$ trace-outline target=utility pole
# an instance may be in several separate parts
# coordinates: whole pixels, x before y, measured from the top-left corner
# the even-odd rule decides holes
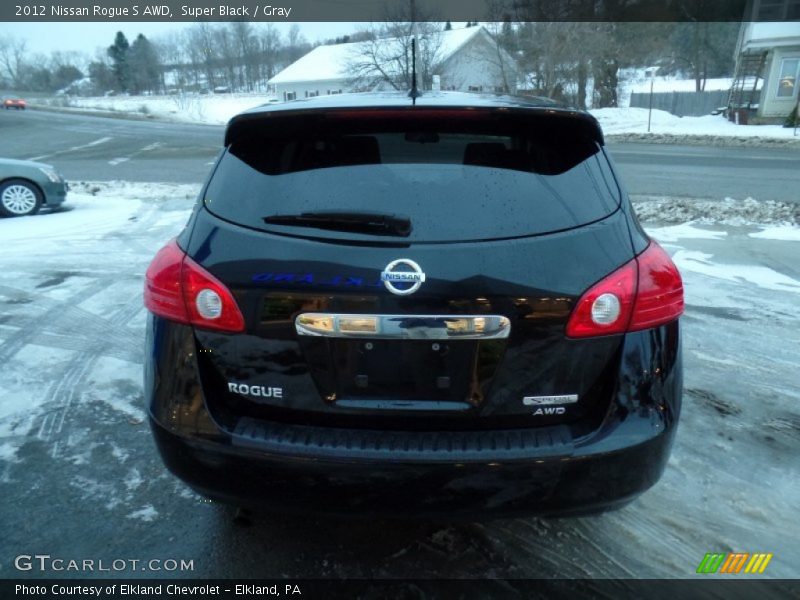
[[[649,100],[648,121],[647,132],[650,133],[651,129],[651,120],[653,100],[654,84],[655,70],[653,69],[650,73],[650,89]]]

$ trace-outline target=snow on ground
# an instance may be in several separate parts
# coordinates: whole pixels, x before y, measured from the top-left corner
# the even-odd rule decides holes
[[[71,97],[68,106],[117,113],[129,113],[162,118],[182,122],[216,124],[224,124],[233,116],[247,109],[276,101],[273,96],[266,94],[227,93],[202,95],[196,94],[133,96],[87,97]]]
[[[72,182],[68,200],[63,209],[15,219],[0,219],[0,238],[4,243],[4,268],[0,276],[0,362],[4,368],[0,391],[0,459],[14,461],[17,449],[32,431],[40,440],[56,438],[75,402],[98,402],[122,419],[142,422],[144,414],[139,402],[141,374],[141,333],[145,311],[141,305],[142,272],[160,244],[176,234],[185,222],[200,186],[150,183],[105,182]],[[86,390],[76,389],[75,381],[84,381]]]
[[[27,245],[40,248],[43,241],[57,245],[60,240],[68,239],[72,242],[83,240],[95,240],[104,234],[118,229],[124,225],[127,220],[135,216],[140,211],[140,201],[135,197],[125,197],[121,194],[101,199],[73,188],[69,194],[69,202],[65,205],[69,210],[59,214],[55,219],[53,215],[25,217],[17,219],[0,221],[3,241],[13,243],[16,251],[20,251]]]
[[[157,511],[152,505],[148,505],[140,509],[129,514],[127,518],[136,519],[140,519],[144,521],[149,522],[155,520],[158,515]]]
[[[653,83],[653,93],[674,92],[696,92],[696,84],[695,79],[680,79],[673,77],[663,77],[659,76],[654,78]],[[704,90],[707,91],[725,91],[730,90],[733,80],[732,78],[712,78],[706,80]],[[630,82],[629,87],[629,91],[633,93],[650,93],[650,78],[642,77]]]
[[[41,249],[42,241],[57,245],[61,241],[72,243],[83,240],[96,240],[105,234],[122,228],[127,221],[136,221],[142,210],[141,201],[146,200],[173,198],[193,199],[199,191],[199,186],[191,184],[140,183],[111,181],[107,182],[71,182],[68,200],[64,206],[65,210],[27,217],[0,220],[0,238],[5,242],[14,242],[14,253],[25,252],[28,247]],[[169,218],[168,214],[161,218]]]
[[[727,236],[727,232],[723,231],[714,231],[707,229],[698,228],[692,223],[681,223],[683,224],[661,227],[647,227],[647,233],[662,243],[669,242],[676,242],[680,239],[720,239]]]
[[[653,109],[651,120],[651,134],[667,134],[685,136],[716,136],[727,137],[797,139],[792,128],[785,128],[780,125],[754,125],[750,126],[738,125],[729,121],[721,115],[710,115],[695,117],[678,117],[665,111]],[[605,134],[610,135],[638,133],[647,134],[648,108],[602,108],[590,110],[590,113],[597,118]]]
[[[800,281],[782,274],[771,268],[760,265],[725,264],[713,260],[715,255],[697,251],[680,249],[673,256],[673,260],[683,274],[690,271],[702,274],[710,277],[722,279],[734,282],[748,282],[762,289],[789,292],[800,294]]]
[[[781,225],[779,226],[767,227],[758,232],[750,233],[749,237],[761,239],[765,239],[787,241],[800,241],[800,227],[788,225]]]
[[[641,221],[674,224],[695,222],[736,226],[760,225],[787,226],[800,226],[800,204],[772,201],[761,201],[748,197],[742,200],[727,197],[723,200],[714,200],[674,197],[642,196],[632,196],[635,210]],[[793,239],[791,231],[796,231],[797,227],[781,228],[779,233],[773,228],[769,228],[773,235],[782,235],[786,239]]]

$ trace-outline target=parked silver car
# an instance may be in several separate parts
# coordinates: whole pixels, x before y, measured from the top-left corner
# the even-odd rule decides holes
[[[9,217],[31,215],[35,214],[43,206],[52,208],[61,204],[65,201],[68,187],[64,178],[52,165],[30,161],[0,158],[0,216]]]

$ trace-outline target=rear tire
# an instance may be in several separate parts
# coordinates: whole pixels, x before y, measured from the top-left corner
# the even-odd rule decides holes
[[[0,184],[0,215],[7,217],[26,216],[36,214],[39,210],[43,202],[43,197],[42,193],[35,185],[28,181],[21,179],[11,179]]]

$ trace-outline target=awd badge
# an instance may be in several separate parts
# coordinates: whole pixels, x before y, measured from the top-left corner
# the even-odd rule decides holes
[[[557,415],[562,415],[566,413],[566,409],[563,405],[576,403],[578,400],[578,394],[569,394],[565,395],[535,396],[527,396],[523,397],[523,404],[527,406],[532,406],[537,407],[532,416]]]

